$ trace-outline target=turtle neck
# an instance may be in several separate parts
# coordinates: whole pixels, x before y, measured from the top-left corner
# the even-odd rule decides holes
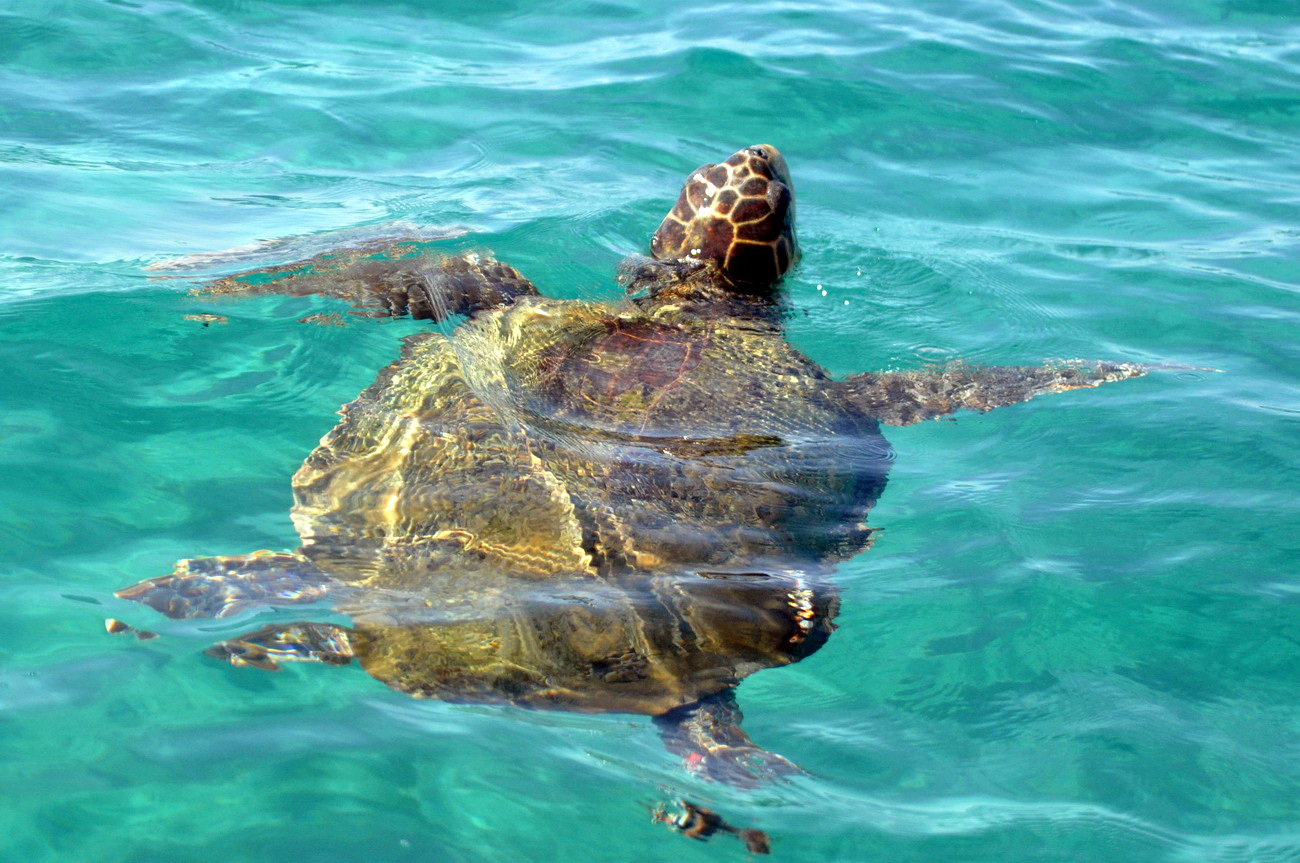
[[[728,281],[712,264],[688,259],[663,261],[641,256],[631,256],[621,264],[619,280],[634,305],[647,312],[671,309],[715,321],[728,318],[755,324],[777,327],[784,311],[775,287],[758,290],[752,287],[741,288]]]

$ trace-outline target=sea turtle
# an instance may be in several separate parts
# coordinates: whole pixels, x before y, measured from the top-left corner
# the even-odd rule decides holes
[[[965,409],[983,411],[1040,395],[1141,375],[1143,367],[1126,363],[994,368],[962,365],[834,379],[784,339],[775,286],[798,258],[793,187],[777,148],[760,144],[693,171],[650,243],[652,256],[628,258],[619,276],[628,296],[612,302],[545,299],[518,271],[483,254],[432,258],[419,242],[385,241],[219,280],[206,293],[326,294],[351,300],[363,313],[433,319],[467,316],[455,329],[406,337],[400,356],[353,402],[292,479],[298,550],[182,560],[173,572],[118,592],[175,618],[229,615],[250,606],[331,600],[352,626],[307,622],[270,625],[210,649],[235,664],[274,668],[282,661],[357,662],[374,677],[410,695],[581,711],[653,715],[670,749],[707,776],[741,784],[797,769],[754,745],[741,729],[732,690],[750,672],[799,660],[817,649],[832,631],[838,600],[827,574],[835,563],[866,548],[872,535],[864,520],[884,486],[892,455],[879,424],[903,425]]]

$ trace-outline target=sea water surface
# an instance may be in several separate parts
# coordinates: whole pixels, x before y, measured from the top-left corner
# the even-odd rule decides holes
[[[774,859],[854,861],[1300,861],[1300,606],[1297,444],[1300,431],[1300,14],[1293,0],[802,2],[212,2],[10,0],[0,12],[0,853],[3,861],[590,861],[742,859],[745,849],[729,836],[698,844],[649,821],[653,804],[682,796],[772,834]],[[898,458],[871,524],[882,529],[873,548],[840,569],[840,629],[811,659],[750,677],[738,689],[751,736],[809,771],[788,783],[742,792],[688,776],[645,720],[412,701],[354,668],[235,669],[202,655],[204,645],[302,610],[179,623],[114,598],[113,590],[168,571],[179,557],[294,548],[289,477],[336,417],[422,323],[354,319],[344,328],[296,323],[341,306],[317,298],[202,302],[186,296],[201,276],[287,260],[360,237],[425,230],[447,250],[490,249],[556,297],[614,298],[618,259],[643,248],[688,170],[756,142],[780,146],[795,178],[804,261],[786,282],[789,339],[835,374],[938,362],[1022,363],[1080,357],[1199,367],[887,432]],[[106,616],[161,632],[148,643],[104,634]],[[191,270],[158,269],[159,262],[235,248],[239,261],[190,258]],[[207,311],[230,319],[207,327],[183,316]]]

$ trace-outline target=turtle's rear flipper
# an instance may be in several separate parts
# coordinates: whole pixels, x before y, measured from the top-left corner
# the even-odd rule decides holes
[[[115,596],[145,604],[173,619],[225,617],[251,607],[274,605],[293,605],[317,601],[325,596],[329,588],[329,578],[305,557],[295,554],[260,551],[247,555],[187,559],[177,563],[172,574],[147,580],[116,592]]]
[[[759,748],[740,727],[742,716],[731,689],[676,709],[654,718],[667,750],[682,757],[688,770],[718,782],[741,788],[750,788],[793,775],[804,775],[805,771],[783,757]]]
[[[858,374],[847,378],[842,385],[847,391],[847,398],[871,416],[888,425],[902,426],[951,414],[959,410],[984,411],[1025,401],[1039,395],[1089,387],[1144,375],[1149,367],[1133,363],[1063,364],[1033,367],[990,367],[970,366],[958,363],[946,367],[909,371]]]
[[[193,292],[197,295],[212,294],[236,295],[269,293],[293,296],[320,295],[346,299],[361,315],[381,317],[410,315],[414,318],[440,320],[452,315],[471,313],[512,303],[518,297],[538,294],[534,286],[515,269],[486,256],[471,253],[441,258],[432,255],[415,240],[400,240],[381,245],[364,245],[333,250],[303,261],[239,273],[209,283]]]
[[[285,625],[269,625],[238,638],[221,642],[205,650],[206,654],[225,660],[236,666],[249,665],[266,670],[279,670],[281,662],[319,662],[330,665],[344,665],[349,663],[354,655],[348,629],[337,625],[303,622]]]

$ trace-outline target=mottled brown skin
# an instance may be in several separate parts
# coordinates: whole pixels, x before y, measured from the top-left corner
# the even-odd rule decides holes
[[[741,150],[721,163],[703,165],[689,176],[672,211],[667,215],[651,240],[651,251],[656,259],[713,262],[716,266],[721,280],[734,290],[767,292],[800,257],[794,230],[795,208],[793,189],[784,159],[775,146],[760,145]]]
[[[198,297],[271,293],[293,296],[324,295],[346,300],[354,307],[354,314],[365,317],[409,316],[416,319],[435,320],[510,303],[519,296],[537,294],[533,285],[513,268],[489,258],[471,254],[430,260],[420,242],[400,239],[330,251],[287,266],[263,268],[220,279],[190,293]]]
[[[413,242],[342,250],[298,264],[225,278],[208,287],[211,293],[327,294],[348,300],[365,313],[434,319],[468,315],[449,336],[432,331],[407,338],[400,357],[358,398],[294,476],[294,522],[303,543],[297,551],[181,561],[174,573],[120,592],[174,617],[221,616],[253,605],[288,605],[329,596],[354,621],[352,628],[306,622],[268,627],[218,645],[213,652],[234,663],[275,669],[282,660],[357,661],[378,680],[417,696],[575,710],[655,715],[666,743],[694,769],[736,785],[797,770],[745,737],[731,691],[750,672],[799,660],[820,646],[831,631],[838,598],[826,577],[836,563],[868,547],[867,513],[883,489],[891,455],[878,423],[904,425],[966,409],[981,410],[1143,373],[1135,365],[944,369],[862,374],[837,382],[785,340],[773,287],[798,257],[792,187],[781,153],[763,144],[694,171],[650,244],[655,258],[629,258],[620,276],[629,298],[617,304],[550,300],[507,265],[476,254],[430,261]]]

